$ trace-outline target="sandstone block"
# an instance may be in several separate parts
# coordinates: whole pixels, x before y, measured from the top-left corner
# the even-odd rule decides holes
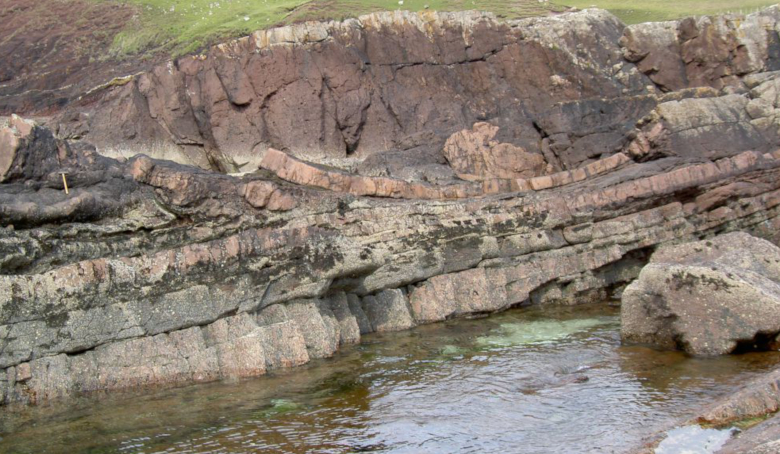
[[[658,252],[641,272],[639,278],[624,291],[621,313],[622,322],[621,331],[624,341],[654,344],[669,348],[678,348],[695,355],[714,355],[730,353],[740,346],[767,348],[775,343],[775,338],[780,332],[780,249],[768,242],[742,233],[734,233],[712,239],[665,249]]]
[[[544,172],[547,164],[543,156],[539,154],[529,153],[521,147],[507,143],[500,143],[494,140],[499,128],[488,123],[481,122],[474,124],[471,130],[463,130],[452,135],[445,144],[443,151],[450,165],[456,173],[482,179],[499,178],[513,179],[534,177]]]
[[[300,333],[303,336],[308,353],[311,358],[323,358],[332,356],[338,349],[340,337],[338,329],[327,317],[323,317],[320,308],[321,301],[316,300],[297,300],[286,304],[286,308],[290,318],[297,326]]]
[[[415,324],[409,309],[406,295],[399,289],[381,291],[375,295],[366,296],[362,300],[362,306],[374,332],[379,332],[398,331],[413,328]]]

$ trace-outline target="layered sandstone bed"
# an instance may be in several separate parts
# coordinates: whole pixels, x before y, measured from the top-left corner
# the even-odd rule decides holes
[[[657,41],[653,23],[626,28],[607,13],[596,11],[506,23],[482,14],[429,15],[381,14],[339,23],[311,24],[263,32],[159,68],[68,107],[57,132],[63,137],[82,137],[99,145],[64,141],[45,128],[14,117],[0,137],[0,403],[32,403],[76,393],[259,375],[331,355],[369,333],[407,329],[425,323],[490,313],[525,304],[577,304],[619,296],[660,245],[741,230],[777,243],[780,210],[778,80],[773,71],[778,8],[745,18],[705,18],[662,25],[678,29],[676,44],[690,51],[716,45],[749,55],[753,66],[737,65],[731,55],[678,53],[686,72],[682,88],[654,79],[653,52],[667,52],[668,39]],[[206,169],[140,156],[116,160],[100,155],[106,145],[128,143],[140,147],[162,139]],[[220,173],[246,157],[254,160],[241,178]]]

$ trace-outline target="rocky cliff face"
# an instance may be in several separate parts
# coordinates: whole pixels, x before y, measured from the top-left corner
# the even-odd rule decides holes
[[[624,25],[604,11],[591,11],[560,18],[543,18],[505,23],[488,14],[474,12],[417,14],[405,12],[378,13],[342,22],[310,23],[258,32],[248,37],[216,47],[202,55],[184,58],[159,66],[128,84],[100,94],[91,106],[75,106],[61,118],[60,135],[87,138],[99,146],[163,143],[180,148],[196,165],[224,170],[247,161],[256,162],[268,146],[306,157],[364,157],[379,152],[413,150],[418,158],[434,163],[441,161],[441,146],[449,135],[486,118],[503,127],[506,139],[540,155],[544,128],[554,128],[551,108],[556,102],[587,98],[615,98],[625,95],[646,94],[650,81],[623,59],[618,43]]]
[[[58,120],[61,137],[86,138],[101,149],[124,148],[147,151],[150,147],[177,150],[180,160],[220,171],[252,170],[270,146],[308,159],[345,158],[372,159],[360,168],[367,173],[410,174],[409,164],[434,166],[447,163],[441,147],[450,136],[483,120],[501,129],[495,140],[544,158],[554,171],[571,169],[624,148],[636,136],[635,124],[666,100],[660,94],[690,88],[712,88],[679,95],[685,97],[717,96],[718,91],[745,93],[744,76],[780,68],[780,40],[776,31],[780,9],[772,8],[750,16],[729,16],[626,27],[610,14],[598,10],[515,21],[500,21],[487,13],[379,13],[339,22],[309,23],[263,31],[213,48],[206,53],[163,64],[123,85],[100,91],[71,106]],[[731,126],[735,133],[734,144],[747,151],[757,145],[739,124]],[[712,122],[733,123],[726,105],[714,119],[701,119],[709,126]],[[683,125],[689,136],[696,125]],[[688,144],[672,144],[677,152]]]
[[[37,402],[74,393],[257,375],[324,357],[368,334],[498,311],[524,304],[573,304],[619,296],[658,245],[741,229],[778,243],[780,199],[776,75],[767,71],[737,76],[728,90],[690,88],[663,94],[633,63],[625,61],[618,43],[625,28],[607,13],[591,12],[505,24],[485,15],[379,15],[346,22],[308,25],[269,31],[213,49],[208,55],[180,60],[92,98],[91,112],[60,126],[60,133],[114,141],[170,140],[181,146],[204,167],[228,168],[231,160],[254,158],[261,169],[240,178],[143,156],[116,160],[100,156],[91,146],[58,140],[49,130],[14,117],[0,138],[0,403]],[[349,154],[366,159],[346,169],[323,165],[322,156],[343,157]],[[63,171],[70,187],[64,193]]]

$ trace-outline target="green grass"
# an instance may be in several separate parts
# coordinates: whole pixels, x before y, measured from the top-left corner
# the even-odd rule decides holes
[[[478,9],[491,11],[503,17],[522,17],[543,14],[558,7],[540,3],[536,0],[404,0],[403,5],[395,0],[139,0],[125,0],[138,8],[139,16],[115,37],[112,49],[114,56],[133,55],[146,52],[169,51],[175,56],[193,52],[223,39],[245,35],[251,31],[303,20],[332,19],[341,19],[376,11],[400,9],[420,11],[425,9],[443,11]],[[113,0],[94,0],[99,1],[117,1]]]
[[[747,14],[779,2],[777,1],[757,0],[624,0],[553,0],[557,3],[582,8],[596,7],[609,10],[627,24],[632,24],[645,22],[673,20],[692,15],[696,16],[718,14],[729,12]]]
[[[424,10],[441,11],[483,10],[492,12],[500,17],[511,18],[516,18],[541,15],[553,11],[562,11],[562,7],[548,3],[541,3],[537,0],[404,0],[401,6],[397,0],[315,0],[308,3],[297,10],[287,18],[288,22],[311,19],[338,19],[356,16],[372,12],[401,9],[413,11],[420,11]]]
[[[535,0],[404,0],[402,5],[396,0],[121,0],[137,7],[140,14],[115,37],[111,53],[118,57],[165,52],[178,56],[196,51],[221,40],[245,35],[254,30],[303,20],[320,19],[340,19],[376,11],[402,9],[415,11],[426,10],[446,11],[476,9],[494,12],[501,17],[516,18],[543,14],[550,11],[561,11],[565,5],[583,8],[594,6],[610,10],[627,23],[666,20],[692,15],[714,14],[729,11],[751,12],[774,2],[765,0],[618,0],[557,0],[542,2]],[[97,1],[120,1],[116,0],[92,0]]]
[[[282,22],[294,9],[307,2],[300,0],[129,0],[129,3],[136,5],[139,10],[138,18],[130,24],[114,38],[112,50],[117,56],[130,55],[145,52],[167,51],[176,56],[192,52],[222,39],[245,35],[254,30],[265,28]]]

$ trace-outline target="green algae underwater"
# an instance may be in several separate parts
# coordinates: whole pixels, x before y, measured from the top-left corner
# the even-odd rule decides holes
[[[524,307],[479,320],[461,320],[419,327],[407,332],[367,335],[362,344],[347,348],[330,359],[316,361],[300,368],[245,381],[214,383],[104,397],[85,397],[0,415],[0,451],[9,453],[48,452],[126,453],[289,452],[347,453],[358,452],[529,452],[561,453],[582,452],[625,452],[637,446],[648,434],[669,429],[674,421],[689,416],[702,405],[780,363],[780,352],[745,354],[698,360],[679,353],[620,345],[618,308],[607,305],[567,308]]]

